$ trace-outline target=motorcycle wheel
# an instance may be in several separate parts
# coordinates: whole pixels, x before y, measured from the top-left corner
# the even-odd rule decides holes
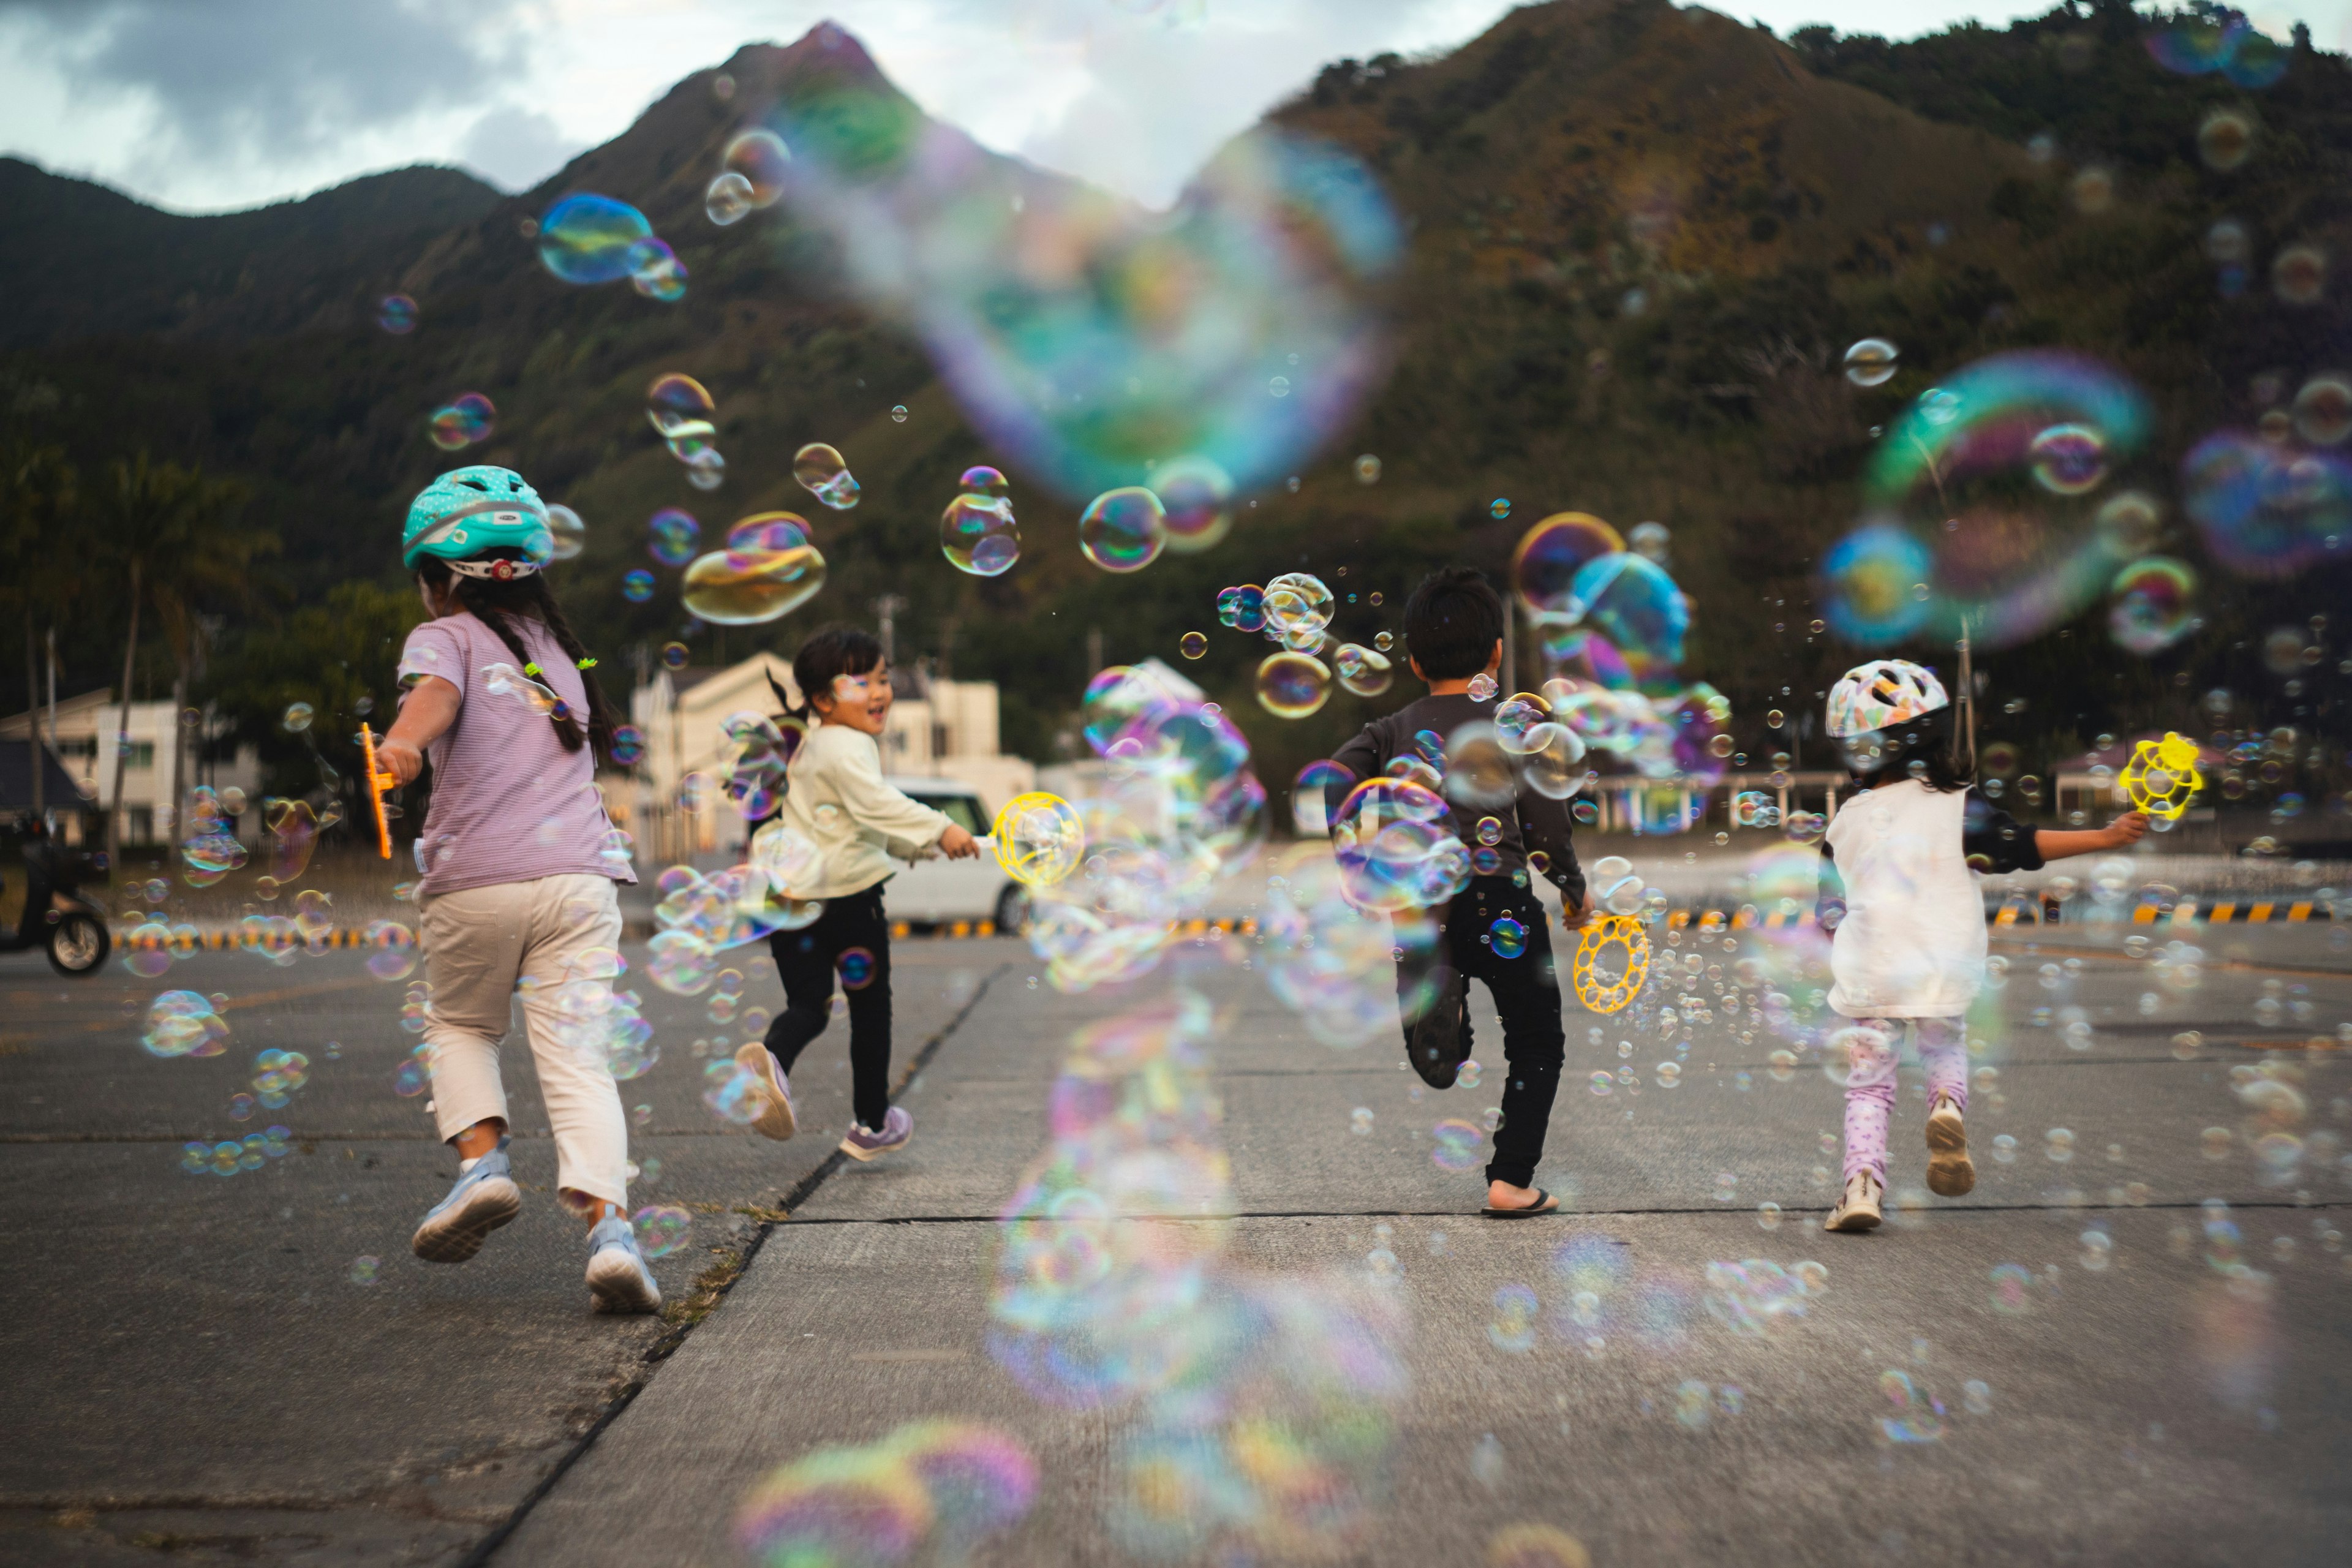
[[[65,913],[51,931],[47,952],[52,967],[61,974],[76,976],[93,973],[104,963],[110,952],[111,937],[102,921],[78,910]]]

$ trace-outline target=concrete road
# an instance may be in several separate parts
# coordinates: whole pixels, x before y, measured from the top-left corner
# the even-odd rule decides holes
[[[1077,1027],[1189,984],[1218,1009],[1210,1044],[1234,1218],[1202,1229],[1221,1259],[1211,1297],[1290,1280],[1338,1301],[1374,1300],[1399,1381],[1362,1404],[1362,1495],[1291,1536],[1200,1519],[1157,1540],[1178,1561],[1479,1562],[1506,1526],[1548,1525],[1602,1562],[2340,1563],[2352,1516],[2352,1278],[2342,1249],[2352,1073],[2326,1042],[2352,1014],[2352,967],[2326,928],[2206,932],[2202,982],[2176,991],[2105,935],[2064,928],[2003,942],[2013,965],[1970,1119],[1981,1182],[1965,1200],[1928,1199],[1909,1079],[1895,1124],[1896,1224],[1864,1238],[1822,1235],[1841,1095],[1817,1066],[1784,1072],[1719,1023],[1700,1027],[1676,1087],[1657,1082],[1665,1045],[1570,1007],[1569,1069],[1539,1179],[1578,1212],[1520,1225],[1475,1218],[1479,1182],[1433,1163],[1434,1123],[1481,1116],[1491,1093],[1421,1089],[1388,1037],[1349,1051],[1312,1043],[1226,938],[1124,993],[1059,996],[1012,942],[902,944],[899,1057],[940,1042],[905,1095],[919,1131],[902,1155],[823,1174],[847,1089],[838,1036],[814,1049],[800,1080],[810,1132],[782,1147],[721,1127],[700,1108],[692,1040],[730,1033],[691,1002],[648,994],[666,1058],[628,1096],[654,1109],[635,1148],[664,1162],[645,1199],[696,1207],[694,1245],[655,1266],[673,1298],[751,1246],[749,1266],[698,1323],[619,1324],[585,1314],[577,1229],[554,1209],[546,1142],[518,1145],[531,1206],[470,1267],[434,1269],[406,1258],[405,1234],[453,1171],[414,1100],[392,1094],[399,993],[338,956],[278,970],[243,954],[195,959],[159,983],[68,984],[13,959],[0,972],[1,1152],[26,1217],[4,1287],[0,1557],[31,1562],[373,1561],[730,1564],[738,1503],[764,1475],[823,1446],[870,1444],[931,1416],[989,1423],[1035,1457],[1037,1501],[1002,1533],[905,1559],[1033,1564],[1146,1561],[1123,1506],[1137,1402],[1077,1410],[1033,1398],[990,1354],[1000,1209],[1051,1136],[1047,1096]],[[228,1180],[180,1174],[181,1140],[230,1135],[223,1108],[258,1048],[343,1041],[286,1111],[298,1151]],[[169,983],[229,992],[236,1048],[212,1061],[148,1059],[123,1007]],[[1807,1295],[1770,1286],[1769,1263],[1818,1282]],[[2059,1026],[2072,1005],[2094,1026],[2082,1049]],[[377,1284],[350,1282],[361,1253],[383,1259]],[[518,1126],[538,1128],[518,1072]],[[1637,1070],[1597,1096],[1593,1073]]]

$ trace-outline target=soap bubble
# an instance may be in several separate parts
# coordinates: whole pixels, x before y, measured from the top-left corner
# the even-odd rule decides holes
[[[494,429],[495,409],[489,399],[480,394],[468,391],[436,411],[430,419],[430,436],[435,445],[444,451],[455,451],[486,439]]]
[[[599,195],[583,193],[567,196],[551,206],[541,219],[537,237],[540,257],[549,270],[565,282],[587,285],[616,281],[632,274],[631,249],[652,234],[651,225],[635,207]]]
[[[631,1217],[642,1254],[647,1259],[656,1259],[671,1254],[686,1244],[691,1231],[692,1216],[685,1208],[667,1205],[649,1205],[639,1209]]]
[[[713,433],[712,422],[716,416],[715,402],[702,384],[683,374],[672,373],[661,375],[651,383],[646,395],[646,411],[648,421],[665,439],[674,441],[683,437],[706,437]]]
[[[1877,386],[1891,379],[1896,372],[1899,350],[1885,339],[1866,338],[1852,344],[1844,354],[1844,372],[1849,381],[1859,386]]]
[[[585,524],[575,510],[565,505],[551,504],[546,509],[551,542],[550,560],[562,561],[575,559],[583,552],[585,542]]]
[[[360,1255],[353,1259],[348,1270],[348,1277],[352,1284],[363,1287],[375,1285],[380,1278],[382,1267],[381,1259],[372,1255]]]
[[[2327,254],[2315,245],[2299,244],[2284,247],[2274,258],[2272,270],[2273,290],[2283,302],[2299,306],[2317,303],[2325,294],[2329,265]]]
[[[414,331],[418,320],[418,307],[414,300],[404,294],[392,294],[379,301],[376,321],[381,330],[394,335],[404,335]]]
[[[1207,650],[1208,641],[1204,634],[1195,631],[1184,633],[1179,640],[1179,649],[1181,656],[1188,659],[1197,659],[1204,656]]]
[[[1454,1173],[1468,1172],[1479,1163],[1479,1150],[1485,1135],[1475,1124],[1455,1118],[1439,1121],[1432,1131],[1433,1162],[1440,1169]]]
[[[2079,496],[2098,486],[2106,475],[2105,444],[2098,431],[2082,424],[2065,423],[2046,427],[2033,437],[2027,451],[2035,480],[2053,492],[2064,496]]]
[[[362,933],[362,944],[368,950],[367,968],[379,980],[391,981],[404,978],[414,971],[418,959],[417,937],[407,926],[394,921],[380,920],[370,922]]]
[[[942,515],[940,529],[941,550],[950,564],[971,575],[988,577],[1001,575],[1018,561],[1021,540],[1010,503],[1003,498],[967,492],[952,500]]]
[[[1888,524],[1861,529],[1840,541],[1824,558],[1822,574],[1829,595],[1825,617],[1839,637],[1869,647],[1901,640],[1927,620],[1929,607],[1911,591],[1933,573],[1933,557],[1927,546],[1901,529]]]
[[[1377,483],[1382,473],[1382,460],[1375,455],[1366,454],[1356,458],[1352,466],[1354,476],[1360,483],[1369,486]]]
[[[1164,512],[1167,548],[1181,554],[1205,551],[1222,541],[1229,533],[1233,519],[1234,483],[1223,468],[1208,458],[1185,456],[1161,465],[1152,473],[1150,489],[1158,498]]]
[[[1489,930],[1492,950],[1498,958],[1514,959],[1522,955],[1527,950],[1527,929],[1521,922],[1513,917],[1507,915],[1496,918]]]
[[[681,566],[692,559],[700,531],[698,521],[693,515],[677,508],[662,508],[648,520],[648,552],[664,565]]]
[[[730,549],[703,555],[688,566],[681,585],[681,602],[690,613],[713,625],[753,625],[775,620],[803,605],[822,590],[826,579],[826,563],[814,545],[803,544],[780,550]]]
[[[1581,512],[1562,512],[1546,518],[1529,529],[1516,548],[1511,571],[1513,590],[1538,624],[1564,624],[1581,617],[1572,592],[1579,572],[1591,560],[1625,550],[1625,541],[1606,521]]]
[[[2315,563],[2352,523],[2352,464],[2336,454],[2299,450],[2240,432],[2223,431],[2202,440],[2182,462],[2183,509],[2200,529],[2208,548],[2221,563],[2242,574],[2265,578],[2288,577]]]
[[[2300,389],[2292,405],[2295,432],[2305,440],[2317,446],[2337,447],[2352,435],[2352,379],[2334,373],[2315,376]]]
[[[1278,718],[1301,719],[1319,710],[1328,699],[1331,681],[1330,670],[1319,660],[1302,653],[1281,652],[1268,657],[1259,667],[1255,687],[1261,705]]]
[[[1351,643],[1340,645],[1334,655],[1333,661],[1340,684],[1352,694],[1362,697],[1377,696],[1388,690],[1393,680],[1392,662],[1382,653]]]
[[[642,569],[635,569],[625,574],[622,581],[623,596],[630,603],[644,603],[650,599],[656,585],[653,574]]]
[[[706,216],[715,226],[729,226],[748,216],[754,207],[752,200],[753,188],[750,181],[739,173],[729,171],[715,176],[706,189],[704,204]]]
[[[1079,542],[1087,559],[1104,570],[1123,574],[1140,570],[1156,560],[1167,543],[1166,515],[1159,497],[1146,488],[1129,486],[1103,492],[1089,504],[1079,520]]]
[[[790,150],[780,136],[766,129],[752,129],[740,133],[730,141],[721,157],[722,167],[727,173],[741,177],[748,188],[747,198],[752,208],[764,208],[775,203],[782,195],[791,159]]]
[[[173,990],[160,994],[149,1006],[142,1043],[150,1054],[161,1058],[219,1056],[226,1051],[230,1027],[215,1011],[213,1000],[203,994],[186,990]]]
[[[1375,1113],[1368,1108],[1357,1107],[1350,1113],[1350,1132],[1360,1136],[1369,1135],[1373,1130],[1375,1122]]]
[[[1307,573],[1289,573],[1275,577],[1265,585],[1263,601],[1266,623],[1279,633],[1306,630],[1319,631],[1328,626],[1337,606],[1331,591],[1318,578]]]
[[[2188,564],[2171,557],[2151,556],[2129,563],[2118,573],[2109,589],[2114,600],[2108,616],[2113,640],[2129,651],[2145,656],[2163,650],[2201,626],[2202,619],[2196,614],[2197,575]]]
[[[657,237],[647,237],[632,246],[627,256],[632,287],[641,295],[664,302],[674,302],[685,295],[688,270],[667,242]]]
[[[1644,521],[1635,526],[1626,536],[1631,552],[1662,567],[1665,566],[1669,558],[1670,531],[1664,525],[1654,521]]]
[[[2254,121],[2241,110],[2221,106],[2207,112],[2199,128],[2196,138],[2200,157],[2209,167],[2220,172],[2229,172],[2243,164],[2252,151],[2255,134]]]
[[[299,733],[308,730],[312,723],[314,713],[312,706],[306,702],[298,701],[287,707],[281,718],[281,727],[289,732]]]
[[[1324,837],[1329,831],[1330,812],[1328,791],[1335,785],[1351,788],[1354,783],[1353,775],[1345,768],[1330,760],[1319,760],[1307,763],[1295,778],[1292,795],[1294,826],[1300,838]]]
[[[799,449],[793,457],[793,478],[827,507],[840,511],[854,509],[858,503],[861,489],[837,449],[824,443],[809,443]]]

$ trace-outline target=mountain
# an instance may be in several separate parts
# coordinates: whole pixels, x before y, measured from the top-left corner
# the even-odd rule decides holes
[[[1697,605],[1687,668],[1733,697],[1743,746],[1787,745],[1759,718],[1780,703],[1803,712],[1854,652],[1806,631],[1820,555],[1855,522],[1858,479],[1883,426],[1958,366],[2010,348],[2061,346],[2107,361],[2147,389],[2159,436],[2140,479],[2158,489],[2201,433],[2261,416],[2256,392],[2352,362],[2345,310],[2220,289],[2203,247],[2217,220],[2244,219],[2258,266],[2298,240],[2352,256],[2352,144],[2340,59],[2296,44],[2278,81],[2258,90],[2161,69],[2143,43],[2152,22],[2115,3],[1897,45],[1811,29],[1792,39],[1665,0],[1557,0],[1524,7],[1445,57],[1337,61],[1268,118],[1272,128],[1346,148],[1375,173],[1409,237],[1385,293],[1391,370],[1360,416],[1286,482],[1244,498],[1229,540],[1126,577],[1099,573],[1076,549],[1075,508],[981,438],[937,374],[918,321],[861,300],[837,230],[787,204],[722,229],[702,217],[703,191],[730,137],[771,106],[830,116],[880,150],[945,145],[973,184],[1075,205],[1121,205],[927,122],[845,31],[826,24],[788,47],[751,46],[677,84],[624,133],[525,195],[502,199],[443,171],[404,171],[257,214],[182,219],[14,164],[0,174],[43,194],[46,234],[78,261],[23,286],[51,290],[0,365],[0,401],[16,434],[63,442],[86,465],[138,445],[248,478],[299,600],[355,575],[393,585],[392,544],[407,495],[450,462],[424,439],[430,410],[464,389],[496,402],[497,432],[468,457],[513,465],[589,520],[590,544],[562,586],[592,645],[618,655],[677,635],[675,603],[627,604],[620,577],[646,562],[642,520],[669,504],[702,516],[708,541],[740,514],[780,507],[812,515],[832,570],[825,594],[782,624],[698,636],[697,661],[794,645],[810,626],[901,594],[900,647],[1004,686],[1007,743],[1042,756],[1064,748],[1093,629],[1111,660],[1169,653],[1186,630],[1212,635],[1197,675],[1250,730],[1271,780],[1395,700],[1337,696],[1309,721],[1276,722],[1249,697],[1261,643],[1213,625],[1218,588],[1312,568],[1341,595],[1340,635],[1369,641],[1429,565],[1465,559],[1501,575],[1527,523],[1565,508],[1671,528],[1673,569]],[[2095,605],[2063,632],[1985,660],[1993,688],[2036,694],[2002,732],[2053,757],[2103,728],[2180,721],[2183,684],[2233,686],[2278,723],[2327,699],[2284,691],[2259,661],[2263,630],[2325,611],[2345,586],[2333,571],[2253,591],[2208,564],[2180,523],[2165,542],[2206,571],[2205,631],[2154,661],[2116,650]],[[586,188],[636,204],[691,274],[677,304],[551,279],[524,230],[563,193]],[[965,465],[1004,466],[1024,530],[1022,564],[998,580],[963,577],[940,558],[936,520]],[[717,396],[726,487],[695,493],[642,418],[645,386],[669,370],[695,374]],[[820,438],[843,449],[865,489],[855,513],[816,510],[789,474],[793,451]],[[2199,159],[2200,123],[2232,104],[2259,126],[2251,158],[2231,172]],[[1869,335],[1901,346],[1899,374],[1865,390],[1838,374],[1844,345]],[[0,205],[0,256],[16,278],[39,237],[21,205]],[[373,299],[398,288],[420,302],[418,331],[396,339],[373,326]],[[73,654],[82,684],[100,683],[107,632],[90,626]],[[1375,486],[1351,471],[1361,454],[1382,460]]]
[[[227,215],[192,216],[166,214],[90,182],[54,175],[19,159],[0,157],[0,286],[12,307],[0,320],[0,349],[70,342],[102,335],[256,338],[341,325],[359,287],[381,273],[383,257],[414,253],[452,226],[478,217],[501,199],[495,190],[459,170],[419,166],[364,177],[300,200]]]

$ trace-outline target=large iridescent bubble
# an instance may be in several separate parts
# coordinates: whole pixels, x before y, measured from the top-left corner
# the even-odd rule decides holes
[[[2242,575],[2283,579],[2343,550],[2352,539],[2352,462],[2332,452],[2317,452],[2293,444],[2277,445],[2249,433],[2227,431],[2207,437],[2189,453],[2180,468],[2184,510],[2199,528],[2209,551],[2219,563]]]
[[[1550,622],[1570,625],[1581,617],[1573,604],[1578,575],[1591,561],[1626,550],[1626,542],[1612,525],[1587,513],[1569,511],[1552,514],[1530,528],[1518,542],[1512,563],[1512,585],[1522,605],[1539,626]]]
[[[2042,634],[2095,599],[2123,559],[2095,520],[2105,483],[2135,460],[2150,432],[2150,415],[2143,395],[2115,371],[2086,357],[2050,350],[2002,353],[1973,364],[1920,397],[1888,430],[1865,478],[1866,510],[1860,528],[1825,557],[1820,587],[1826,617],[1848,641],[1883,647],[1915,635],[1970,636],[1982,647],[2005,647]]]
[[[1282,480],[1347,425],[1387,366],[1373,297],[1402,256],[1402,232],[1371,175],[1342,151],[1268,127],[1230,142],[1164,214],[988,153],[962,132],[923,118],[846,38],[806,61],[793,92],[768,119],[794,153],[782,177],[796,214],[831,231],[843,245],[854,282],[870,300],[912,320],[971,423],[999,449],[1073,500],[1152,480],[1152,466],[1187,456],[1213,463],[1241,492]]]

